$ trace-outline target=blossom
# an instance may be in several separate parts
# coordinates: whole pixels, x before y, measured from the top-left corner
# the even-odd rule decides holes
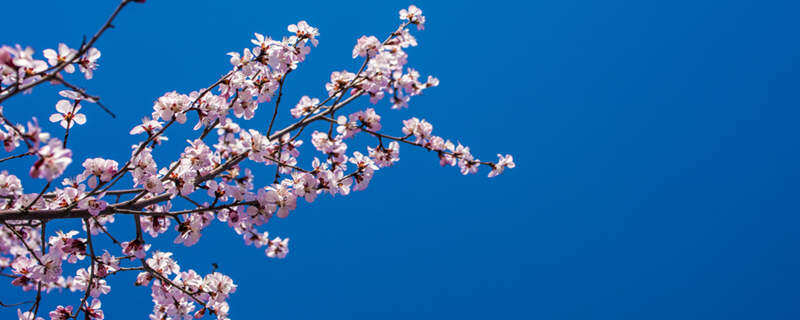
[[[387,148],[380,146],[374,148],[368,147],[369,155],[374,161],[375,164],[380,167],[386,167],[391,166],[395,162],[399,161],[399,145],[396,141],[392,141]]]
[[[41,270],[36,260],[25,256],[18,256],[11,264],[12,271],[19,276],[10,283],[16,286],[27,287],[33,284],[33,280],[39,278],[41,275]]]
[[[66,307],[59,305],[57,308],[49,313],[51,320],[66,320],[71,318],[72,310],[72,306],[66,306]]]
[[[48,63],[53,66],[72,60],[77,52],[76,50],[69,48],[65,43],[59,43],[58,48],[58,52],[52,49],[47,49],[43,50],[43,55],[48,59]],[[73,73],[75,69],[74,65],[68,64],[62,69],[68,73]]]
[[[505,168],[513,169],[515,167],[515,163],[513,162],[513,158],[509,153],[504,156],[500,154],[497,154],[499,159],[497,163],[493,165],[493,170],[489,173],[488,177],[495,177],[503,172]]]
[[[162,128],[163,122],[158,121],[154,119],[151,120],[149,117],[144,117],[142,120],[142,124],[135,126],[129,133],[132,135],[134,135],[146,132],[148,135],[152,135]]]
[[[86,79],[93,79],[93,71],[97,69],[97,61],[101,55],[100,51],[92,46],[77,63],[81,72],[84,73]]]
[[[72,238],[79,233],[75,230],[64,233],[60,230],[56,232],[56,236],[54,236],[49,239],[49,243],[52,247],[51,252],[56,252],[64,259],[71,263],[74,263],[85,258],[87,243],[85,238]]]
[[[277,258],[281,259],[285,257],[289,252],[288,245],[289,238],[282,239],[279,237],[274,238],[276,239],[271,240],[269,246],[265,251],[267,256],[271,258]]]
[[[292,174],[293,180],[293,191],[297,197],[304,197],[306,201],[310,203],[314,201],[317,195],[317,189],[318,181],[312,174],[308,173],[300,173],[296,172]]]
[[[381,117],[377,114],[373,108],[369,108],[363,111],[359,111],[354,113],[349,116],[351,121],[359,121],[361,125],[372,131],[379,131],[382,127],[380,123]]]
[[[139,259],[143,259],[146,255],[146,251],[150,249],[150,244],[144,244],[142,240],[134,239],[134,240],[122,243],[121,246],[123,249],[123,253],[134,256]]]
[[[265,192],[259,191],[259,195],[258,200],[261,205],[266,207],[278,209],[277,213],[278,217],[283,218],[287,217],[290,211],[296,209],[296,197],[284,184],[276,184],[267,188]]]
[[[93,197],[87,197],[79,201],[78,207],[81,209],[87,210],[92,216],[96,216],[106,208],[108,204],[107,202],[102,200],[98,200]]]
[[[352,57],[355,58],[358,56],[371,58],[378,54],[381,43],[376,37],[372,36],[363,36],[358,39],[357,43],[352,52]]]
[[[417,7],[411,4],[408,9],[400,9],[399,14],[401,20],[407,20],[411,23],[417,25],[418,30],[424,30],[425,17],[422,15],[422,11]]]
[[[223,302],[230,294],[235,292],[237,287],[231,278],[218,272],[213,272],[213,273],[206,275],[202,283],[203,290],[208,293],[213,301],[219,302]]]
[[[173,91],[165,94],[157,100],[153,108],[155,110],[152,115],[154,121],[159,117],[164,120],[170,120],[174,116],[176,121],[182,124],[186,122],[187,118],[184,112],[189,108],[190,98],[186,95]]]
[[[61,175],[66,168],[72,161],[72,152],[68,149],[63,148],[60,139],[51,139],[46,146],[42,147],[38,152],[39,158],[31,168],[30,173],[31,177],[38,178],[42,178],[51,181]]]
[[[151,257],[146,260],[147,265],[155,271],[165,276],[168,276],[172,274],[176,274],[180,271],[180,267],[171,257],[173,253],[169,252],[155,251]]]
[[[271,44],[276,43],[270,37],[266,37],[263,35],[259,33],[254,33],[255,39],[252,39],[251,42],[252,43],[259,46],[262,50],[265,49]]]
[[[319,35],[318,29],[310,26],[306,21],[299,21],[296,25],[294,24],[289,25],[287,28],[289,32],[295,33],[295,36],[290,37],[289,41],[293,43],[298,40],[309,39],[315,47],[318,45],[318,41],[315,37]]]
[[[425,119],[420,120],[414,116],[413,118],[403,121],[404,126],[402,130],[403,133],[408,136],[414,135],[416,139],[415,143],[419,143],[430,136],[433,129],[432,125],[424,120]]]
[[[157,194],[163,192],[164,192],[165,189],[163,184],[161,180],[158,176],[154,175],[150,175],[145,180],[143,185],[146,190],[152,193]]]
[[[88,184],[90,188],[95,188],[97,184],[97,179],[103,182],[108,182],[118,171],[118,163],[114,160],[98,158],[94,158],[85,160],[82,165],[85,170],[78,177],[79,181],[88,177],[89,179]]]
[[[355,74],[347,71],[333,71],[330,77],[331,81],[325,85],[326,89],[330,97],[336,95],[345,89],[350,82],[355,79]]]
[[[107,250],[101,257],[99,262],[96,266],[97,268],[96,275],[102,278],[111,273],[115,272],[119,270],[119,260],[115,257],[111,255]]]
[[[181,267],[171,253],[156,250],[148,255],[151,245],[144,242],[143,233],[155,237],[176,230],[173,242],[192,247],[215,219],[222,222],[243,238],[244,244],[262,248],[269,258],[283,258],[289,253],[288,238],[269,238],[269,233],[259,229],[274,215],[285,219],[297,206],[298,196],[311,203],[321,194],[345,196],[368,187],[376,171],[399,162],[399,142],[404,142],[439,155],[441,165],[458,166],[463,174],[475,173],[481,164],[492,166],[491,178],[515,166],[512,155],[499,155],[496,163],[478,161],[466,146],[432,135],[433,125],[415,116],[403,122],[401,139],[382,134],[381,116],[371,107],[347,114],[344,107],[363,94],[374,104],[388,96],[392,109],[407,108],[411,98],[440,83],[438,79],[409,68],[406,48],[418,45],[409,28],[410,23],[423,30],[425,19],[420,9],[412,5],[398,13],[404,22],[383,43],[375,36],[362,35],[352,49],[352,58],[365,57],[365,62],[357,74],[345,70],[332,72],[325,88],[329,95],[320,99],[303,96],[289,112],[298,121],[277,130],[246,129],[236,121],[253,119],[260,104],[277,97],[288,73],[295,69],[318,43],[319,30],[302,21],[288,26],[289,36],[274,39],[256,32],[253,46],[229,53],[230,71],[214,85],[185,94],[168,91],[154,101],[152,113],[130,128],[130,135],[146,134],[125,159],[122,169],[117,161],[101,158],[86,158],[78,175],[65,177],[61,185],[41,192],[23,193],[22,182],[15,176],[0,170],[0,208],[10,212],[52,215],[54,219],[73,217],[83,219],[83,231],[53,231],[49,223],[47,229],[19,222],[0,230],[0,269],[7,270],[12,284],[24,291],[62,289],[85,292],[80,306],[58,306],[49,313],[51,319],[72,320],[72,313],[84,312],[86,319],[104,319],[99,296],[111,292],[107,277],[118,272],[142,269],[120,266],[121,261],[106,250],[102,256],[93,256],[89,267],[67,267],[76,273],[64,277],[62,263],[76,263],[88,256],[89,237],[105,232],[112,241],[113,212],[136,214],[136,238],[120,244],[123,258],[142,259],[147,270],[138,274],[135,285],[149,285],[154,306],[151,319],[187,319],[212,315],[227,320],[230,307],[226,300],[238,288],[231,278],[214,270],[204,275]],[[45,61],[34,59],[35,50],[25,46],[0,46],[0,91],[10,94],[50,81],[57,85],[62,74],[47,74],[59,67],[73,74],[77,66],[87,79],[91,79],[101,53],[96,48],[82,47],[82,54],[61,43],[57,48],[44,50]],[[25,145],[28,149],[4,159],[30,156],[36,160],[30,170],[31,177],[51,180],[63,175],[73,155],[58,139],[52,139],[32,117],[26,125],[14,123],[4,117],[0,127],[0,141],[8,152]],[[170,150],[154,151],[169,126],[179,127],[196,114],[198,118],[193,130],[204,130],[191,138],[176,160],[157,164],[154,158]],[[94,98],[77,89],[60,91],[55,113],[48,118],[68,129],[74,124],[85,124],[86,116],[79,113],[82,101],[96,102]],[[307,169],[302,162],[300,133],[315,130],[309,127],[324,120],[326,129],[309,134],[312,147],[302,153],[320,152]],[[359,133],[377,138],[377,146],[348,153],[350,138]],[[256,180],[246,160],[261,164],[275,174]],[[172,209],[173,203],[186,200],[195,206]],[[35,314],[18,312],[20,319],[34,320]],[[131,183],[122,180],[131,174],[133,189],[124,191]],[[206,136],[216,130],[217,139]]]
[[[315,107],[320,103],[319,99],[315,98],[310,98],[307,96],[303,96],[295,107],[291,109],[290,114],[295,118],[299,118],[308,114],[313,111]]]
[[[459,144],[456,148],[454,155],[458,160],[458,165],[461,170],[461,173],[464,175],[475,173],[477,172],[479,164],[480,164],[478,159],[474,159],[473,155],[470,152],[469,147],[466,147]]]
[[[19,308],[18,310],[18,319],[21,320],[45,320],[41,317],[35,317],[34,319],[34,313],[30,311],[24,312],[22,312]]]
[[[63,128],[68,129],[72,121],[80,125],[84,124],[86,122],[86,118],[84,114],[78,113],[81,108],[80,104],[76,103],[74,104],[67,100],[59,100],[56,105],[56,110],[60,113],[55,113],[50,116],[49,119],[52,122],[60,122],[60,124]]]
[[[66,98],[74,100],[85,100],[91,102],[96,102],[96,99],[87,96],[81,93],[71,90],[61,90],[60,92],[59,90],[59,95]]]
[[[93,320],[103,320],[104,318],[104,314],[102,310],[101,309],[101,304],[100,300],[96,299],[93,299],[91,305],[86,307],[85,311],[88,316]]]
[[[9,172],[5,171],[0,171],[0,196],[17,196],[22,194],[22,187],[21,180],[17,177],[8,173]]]
[[[253,119],[255,112],[258,108],[258,103],[249,98],[244,99],[240,98],[235,101],[233,105],[234,115],[238,118],[243,118],[246,120]]]

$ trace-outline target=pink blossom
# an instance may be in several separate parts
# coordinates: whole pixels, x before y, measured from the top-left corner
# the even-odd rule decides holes
[[[96,299],[93,299],[91,305],[86,307],[85,311],[88,316],[93,320],[103,320],[104,318],[104,314],[102,310],[101,309],[101,304],[100,300]]]
[[[315,98],[310,98],[307,96],[303,96],[300,100],[298,104],[292,109],[291,108],[291,113],[294,118],[299,118],[304,116],[310,113],[319,103],[319,99]]]
[[[66,320],[71,318],[72,310],[72,306],[66,306],[66,307],[59,305],[57,308],[49,313],[51,320]]]
[[[165,120],[170,120],[174,116],[176,121],[182,124],[186,122],[187,118],[184,112],[188,109],[191,102],[188,96],[173,91],[165,94],[157,100],[153,108],[155,110],[152,115],[154,121],[158,118]]]
[[[58,48],[58,52],[52,49],[47,49],[43,50],[43,55],[48,59],[48,63],[52,66],[67,62],[72,60],[77,52],[76,50],[70,48],[66,45],[62,43],[59,43]],[[62,69],[68,73],[73,73],[75,70],[74,65],[68,64]]]
[[[331,81],[325,85],[327,91],[330,96],[338,95],[339,92],[340,94],[352,80],[355,79],[355,74],[345,71],[333,71],[330,77]]]
[[[59,122],[62,127],[66,129],[70,127],[70,125],[73,121],[80,125],[84,124],[86,121],[86,115],[77,112],[81,109],[80,104],[74,104],[67,100],[59,100],[56,106],[56,110],[60,113],[55,113],[50,116],[49,119],[52,122]]]
[[[288,245],[289,238],[282,239],[279,237],[274,238],[276,239],[271,240],[269,246],[266,250],[266,255],[271,258],[277,258],[281,259],[285,257],[289,252]]]
[[[89,177],[88,184],[91,189],[96,187],[98,177],[101,182],[108,182],[118,171],[118,164],[116,161],[102,158],[92,158],[84,161],[82,165],[85,170],[78,177],[79,181]]]
[[[81,209],[87,210],[92,216],[96,216],[106,208],[108,204],[107,202],[102,200],[98,200],[93,197],[86,197],[80,201],[78,207]]]
[[[31,177],[38,178],[42,178],[51,181],[61,175],[68,165],[72,162],[71,158],[72,154],[69,149],[62,148],[60,139],[51,139],[48,144],[40,149],[38,154],[40,158],[34,164],[31,168],[30,173]]]
[[[296,34],[290,38],[289,42],[293,43],[299,40],[309,39],[315,47],[318,45],[318,41],[315,37],[319,35],[318,29],[310,26],[306,21],[301,21],[296,24],[289,25],[287,29],[291,32]]]
[[[135,126],[129,133],[133,135],[147,132],[148,135],[156,134],[155,133],[162,128],[162,122],[156,120],[152,120],[148,117],[144,117],[142,120],[142,124]]]
[[[492,171],[489,173],[488,177],[494,177],[502,173],[505,168],[514,169],[515,165],[513,158],[510,154],[505,155],[497,154],[499,159],[497,163],[493,165]]]
[[[93,47],[88,50],[86,54],[78,60],[78,65],[81,72],[84,73],[86,79],[93,79],[93,71],[97,69],[97,61],[101,55],[100,51]]]
[[[407,20],[411,23],[417,25],[418,30],[424,30],[425,17],[422,15],[422,11],[414,5],[410,5],[408,9],[403,9],[399,11],[399,15],[401,20]]]
[[[371,58],[378,54],[381,43],[376,37],[372,36],[363,36],[358,39],[357,43],[352,52],[352,57],[355,58],[358,56]]]
[[[34,319],[34,313],[30,311],[24,312],[22,312],[19,308],[17,312],[18,314],[18,319],[21,320],[44,320],[44,319],[40,317],[35,317]]]
[[[433,129],[432,125],[424,120],[425,119],[420,120],[415,117],[411,118],[411,119],[403,121],[404,126],[402,131],[405,135],[409,136],[413,135],[416,139],[415,143],[419,143],[424,140],[429,138]]]
[[[121,246],[123,249],[123,253],[134,256],[138,259],[143,259],[146,255],[146,251],[150,249],[150,244],[144,244],[140,239],[134,239],[134,240],[122,243]]]

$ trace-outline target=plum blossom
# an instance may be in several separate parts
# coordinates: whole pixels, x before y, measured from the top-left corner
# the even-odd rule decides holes
[[[271,258],[276,258],[283,259],[287,255],[289,251],[288,244],[289,238],[282,239],[279,237],[274,238],[276,239],[271,240],[268,247],[265,251],[267,256]]]
[[[319,99],[315,98],[310,98],[307,96],[303,96],[300,100],[298,104],[291,110],[291,115],[295,118],[299,118],[311,113],[314,109],[319,103]]]
[[[72,161],[72,152],[68,149],[62,148],[60,139],[51,139],[48,144],[40,149],[38,153],[40,158],[34,164],[31,168],[30,173],[31,177],[38,178],[42,178],[51,181],[61,175],[66,168]]]
[[[45,320],[41,317],[35,317],[33,312],[32,311],[22,312],[19,308],[17,311],[19,320]]]
[[[393,163],[399,161],[399,145],[396,141],[392,141],[387,148],[380,146],[374,148],[368,147],[369,155],[374,161],[375,164],[380,167],[387,167],[392,166]]]
[[[59,100],[56,106],[57,113],[52,114],[48,119],[52,122],[60,122],[60,124],[63,128],[68,129],[73,121],[80,125],[84,124],[86,121],[86,115],[77,112],[81,109],[81,105],[77,103],[73,104],[68,100]]]
[[[429,138],[433,129],[432,125],[424,120],[425,119],[420,120],[414,116],[413,118],[403,121],[404,126],[402,130],[403,133],[408,136],[412,136],[413,135],[416,139],[415,143],[418,143]]]
[[[68,47],[65,43],[59,43],[58,48],[58,52],[52,49],[47,49],[43,50],[43,55],[48,59],[48,63],[52,66],[67,62],[72,60],[77,53],[77,51]],[[68,73],[73,73],[75,69],[74,65],[68,64],[62,69]]]
[[[102,310],[101,309],[101,304],[100,300],[96,299],[93,299],[91,305],[87,306],[85,310],[86,313],[90,319],[95,320],[103,320],[104,318],[104,314]]]
[[[400,9],[399,14],[401,20],[407,20],[411,23],[417,25],[418,30],[424,30],[425,17],[422,15],[422,11],[417,7],[411,4],[408,9]]]
[[[274,38],[256,33],[249,47],[228,54],[230,71],[212,85],[183,95],[173,90],[156,99],[151,113],[128,131],[141,142],[131,145],[130,154],[117,161],[104,158],[87,158],[82,164],[83,170],[63,179],[59,186],[32,193],[23,193],[22,181],[16,176],[0,170],[0,209],[9,214],[52,215],[53,219],[80,217],[83,229],[64,231],[52,229],[59,224],[36,225],[13,221],[13,226],[0,227],[0,269],[6,269],[12,285],[24,291],[66,289],[95,298],[77,305],[58,306],[49,313],[50,319],[73,319],[82,311],[87,319],[104,319],[99,296],[110,293],[110,277],[125,271],[139,270],[135,285],[148,286],[154,304],[151,319],[187,319],[211,315],[228,320],[230,309],[227,300],[238,286],[215,265],[208,275],[180,266],[171,252],[153,250],[143,235],[169,237],[174,243],[192,247],[216,219],[240,236],[245,244],[263,249],[268,258],[285,258],[289,251],[288,237],[274,237],[261,228],[275,215],[286,219],[297,207],[298,197],[311,204],[320,196],[344,196],[367,188],[378,171],[399,161],[400,142],[437,154],[441,165],[457,166],[463,174],[476,173],[481,166],[491,167],[489,178],[515,166],[512,155],[498,155],[498,162],[481,162],[470,153],[470,148],[432,134],[433,125],[416,117],[403,121],[402,136],[382,132],[381,116],[372,108],[349,110],[361,96],[376,104],[386,97],[392,109],[407,108],[412,98],[439,84],[439,80],[409,67],[407,48],[419,45],[408,25],[423,29],[426,22],[421,10],[413,5],[400,11],[401,24],[383,43],[375,36],[360,36],[352,50],[353,58],[364,57],[364,64],[356,73],[346,70],[332,72],[325,86],[328,96],[319,99],[304,95],[291,110],[279,105],[288,73],[297,68],[318,43],[319,30],[302,21],[288,26],[289,35]],[[60,65],[67,73],[74,73],[76,65],[88,80],[92,78],[101,52],[91,47],[82,55],[63,44],[42,52],[47,62],[35,59],[33,48],[0,46],[0,97],[29,84],[39,85],[45,77],[57,85],[62,74],[51,73]],[[51,182],[65,173],[73,152],[42,130],[35,117],[19,124],[1,117],[0,141],[6,151],[27,147],[20,156],[35,159],[29,175]],[[69,129],[73,122],[84,125],[87,117],[79,113],[82,101],[97,102],[89,95],[78,89],[62,90],[51,120]],[[161,145],[169,128],[172,132],[196,115],[195,132],[175,160],[160,158],[169,150]],[[289,113],[295,120],[286,126],[260,121],[251,129],[237,121],[254,119],[261,103],[274,99],[276,112]],[[135,218],[135,239],[118,244],[114,213]],[[96,257],[94,251],[106,236],[121,247]],[[311,164],[301,158],[301,132],[310,137],[312,148],[303,149],[303,156],[313,152]],[[73,264],[89,256],[92,263],[68,266],[71,276],[63,274],[62,263]],[[268,172],[266,179],[253,176],[260,168]],[[33,320],[34,314],[19,312],[20,319]],[[275,116],[276,124],[287,119]],[[136,267],[141,259],[144,268]]]
[[[163,122],[158,121],[154,119],[151,120],[149,117],[144,117],[142,120],[142,124],[135,126],[129,133],[132,135],[143,133],[147,133],[148,135],[152,135],[162,128]]]
[[[325,85],[326,89],[328,92],[329,96],[334,96],[341,92],[349,83],[355,79],[355,74],[351,73],[347,71],[333,71],[330,77],[331,81]]]
[[[505,155],[497,154],[498,158],[499,158],[498,162],[494,164],[492,170],[487,177],[494,177],[502,173],[505,168],[514,169],[515,165],[513,158],[510,154]]]
[[[296,197],[286,185],[282,184],[276,184],[265,189],[267,190],[259,190],[258,196],[257,200],[262,207],[269,208],[273,208],[270,211],[277,209],[277,213],[278,217],[283,218],[287,217],[290,211],[296,209]]]
[[[146,255],[146,251],[150,249],[150,244],[144,244],[142,240],[134,239],[134,240],[122,243],[121,245],[123,249],[123,253],[128,255],[132,255],[139,259],[143,259]]]
[[[71,318],[73,308],[71,307],[73,306],[67,306],[65,307],[60,305],[58,306],[57,306],[55,310],[51,311],[49,314],[51,320],[66,320]]]
[[[85,170],[78,176],[78,180],[89,179],[87,183],[90,188],[95,188],[97,185],[97,181],[98,177],[101,182],[108,182],[118,171],[118,164],[116,161],[102,158],[94,158],[85,160],[82,165]]]
[[[101,55],[100,51],[92,46],[77,63],[81,72],[84,73],[86,79],[93,79],[93,71],[97,69],[98,66],[97,61]]]
[[[359,56],[363,57],[367,57],[371,58],[375,56],[379,53],[379,47],[381,46],[381,42],[377,38],[373,36],[363,36],[359,38],[357,44],[354,48],[352,53],[352,57],[355,58]]]
[[[318,29],[310,26],[306,21],[301,21],[296,24],[290,24],[287,28],[289,32],[295,33],[295,36],[290,37],[289,42],[293,43],[299,40],[309,39],[315,47],[318,45],[318,41],[315,37],[319,35]]]
[[[153,108],[155,110],[152,115],[154,121],[158,118],[165,120],[171,120],[174,116],[176,121],[182,124],[186,122],[187,118],[184,112],[188,109],[191,102],[189,96],[172,91],[165,94],[157,100]]]
[[[94,197],[86,197],[79,201],[78,208],[86,210],[93,216],[97,216],[101,212],[107,208],[108,204],[105,200],[98,200]]]

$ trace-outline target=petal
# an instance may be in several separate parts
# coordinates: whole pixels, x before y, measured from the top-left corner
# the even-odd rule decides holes
[[[72,104],[67,100],[59,100],[56,105],[56,110],[63,114],[71,112],[72,108]]]
[[[63,120],[63,116],[60,114],[57,113],[55,114],[50,115],[49,120],[52,122],[57,122]]]
[[[49,59],[56,59],[57,57],[57,53],[52,49],[47,49],[43,50],[43,56]]]
[[[75,114],[73,119],[76,123],[81,125],[86,123],[86,118],[84,114]]]

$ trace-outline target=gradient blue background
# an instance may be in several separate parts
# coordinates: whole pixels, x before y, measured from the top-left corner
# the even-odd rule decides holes
[[[435,155],[402,146],[398,167],[380,171],[368,190],[343,198],[323,197],[311,206],[304,204],[286,220],[275,219],[267,226],[272,235],[291,236],[291,253],[286,260],[267,260],[262,250],[244,246],[239,237],[217,222],[196,247],[173,249],[184,267],[209,273],[213,261],[240,286],[230,301],[234,319],[796,319],[800,316],[799,229],[800,148],[799,4],[791,1],[496,1],[415,1],[428,18],[427,30],[417,33],[421,46],[409,50],[411,67],[439,77],[442,85],[413,100],[410,110],[392,111],[384,104],[379,108],[386,129],[399,133],[400,121],[413,115],[426,118],[435,125],[434,133],[464,141],[481,159],[494,159],[497,152],[514,153],[517,168],[498,178],[460,175],[455,168],[439,168]],[[364,34],[383,37],[397,24],[397,11],[410,3],[405,1],[150,1],[129,6],[98,45],[103,54],[95,80],[78,82],[100,96],[120,116],[114,120],[87,104],[88,124],[73,131],[70,144],[80,158],[105,155],[122,160],[136,139],[126,132],[151,110],[153,100],[168,90],[187,92],[208,85],[229,69],[227,51],[242,51],[254,32],[284,36],[286,25],[305,19],[321,30],[320,45],[288,80],[285,99],[292,106],[301,95],[323,96],[323,85],[331,71],[358,67],[349,55],[357,38]],[[2,44],[23,43],[42,51],[64,40],[76,48],[82,34],[91,35],[115,7],[115,1],[4,2]],[[144,319],[152,306],[148,289],[130,286],[134,275],[119,275],[112,280],[112,293],[103,299],[108,319]],[[55,109],[56,90],[39,88],[33,96],[16,97],[6,103],[7,116],[19,120],[33,113],[43,120]],[[179,153],[187,136],[173,131],[165,155]],[[114,229],[122,238],[133,237],[128,217],[120,217]],[[47,304],[76,302],[75,294],[47,294]],[[4,303],[29,297],[2,285],[0,291]],[[2,164],[2,169],[27,170],[29,159]],[[261,108],[257,120],[247,124],[263,128],[268,108]],[[15,317],[15,310],[0,310],[2,317]],[[174,235],[172,231],[159,245],[168,246]],[[47,123],[48,130],[59,135],[61,128]],[[364,101],[349,110],[369,106]]]

